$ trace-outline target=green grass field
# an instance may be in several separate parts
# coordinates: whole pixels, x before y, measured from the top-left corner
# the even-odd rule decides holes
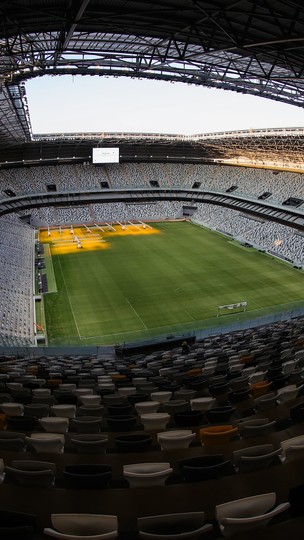
[[[278,260],[252,249],[241,248],[238,244],[219,234],[189,223],[178,222],[152,224],[159,234],[139,235],[108,234],[107,249],[76,250],[72,253],[60,254],[52,253],[52,262],[58,291],[44,295],[44,301],[48,340],[48,345],[99,345],[128,342],[174,332],[179,333],[220,323],[261,315],[280,310],[287,310],[304,303],[303,273]],[[217,305],[248,301],[248,313],[230,314],[217,319]]]

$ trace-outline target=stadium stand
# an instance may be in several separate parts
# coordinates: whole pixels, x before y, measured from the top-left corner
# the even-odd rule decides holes
[[[240,212],[226,208],[208,204],[198,205],[197,211],[193,216],[193,220],[203,224],[213,229],[224,233],[258,248],[265,250],[273,254],[283,258],[290,262],[299,263],[299,267],[303,265],[304,255],[304,237],[299,233],[290,227],[269,221],[263,221],[258,218],[249,218]]]
[[[21,223],[14,215],[0,219],[0,305],[1,321],[0,344],[5,346],[24,345],[30,345],[34,343],[33,296],[34,240],[34,230],[30,227]]]
[[[237,186],[235,193],[243,196],[257,198],[265,192],[271,192],[270,200],[280,204],[290,197],[304,198],[304,187],[303,176],[299,173],[286,172],[282,171],[274,175],[272,170],[214,165],[201,165],[176,163],[172,164],[158,163],[122,163],[105,165],[97,167],[90,164],[76,165],[62,165],[38,167],[27,167],[26,170],[17,168],[0,170],[0,188],[3,196],[5,196],[4,190],[9,189],[18,194],[47,192],[47,185],[55,184],[58,191],[67,191],[91,189],[99,189],[102,182],[108,182],[111,189],[136,188],[149,188],[151,181],[158,181],[159,187],[178,188],[191,188],[196,181],[200,183],[200,190],[225,191],[233,185]]]
[[[35,517],[35,531],[30,538],[43,539],[43,529],[53,526],[52,515],[78,513],[116,516],[119,539],[132,539],[138,536],[138,518],[151,515],[168,517],[172,533],[172,513],[204,512],[204,521],[214,527],[208,527],[210,540],[221,538],[221,523],[216,520],[217,506],[249,497],[270,493],[282,511],[279,518],[257,532],[262,539],[284,538],[287,530],[293,530],[295,539],[303,523],[303,509],[292,493],[304,484],[302,441],[303,423],[304,338],[302,318],[247,330],[212,336],[196,342],[184,353],[181,345],[140,355],[116,357],[113,353],[80,355],[40,353],[33,356],[1,356],[0,399],[1,418],[0,441],[2,468],[0,501],[6,512],[22,512]],[[152,429],[146,425],[137,401],[146,395],[146,404],[153,403],[154,387],[163,396],[167,394],[167,402],[158,402],[158,414],[164,412],[166,404],[174,404],[182,392],[189,421],[193,398],[210,400],[200,412],[187,426],[184,435],[192,434],[190,442],[182,447],[161,448],[159,433],[164,437],[164,430]],[[76,418],[64,418],[68,430],[63,433],[44,432],[43,421],[61,420],[48,408],[42,422],[35,417],[9,417],[9,406],[35,406],[38,391],[46,391],[45,401],[51,397],[56,407],[71,409],[73,399]],[[121,433],[109,428],[108,419],[126,420],[127,416],[113,416],[114,397],[121,408],[129,407],[133,427]],[[265,410],[259,412],[254,375],[263,372],[264,398],[274,393],[276,400]],[[97,400],[101,407],[100,416],[82,416],[83,398],[86,393]],[[208,445],[200,434],[220,429],[233,433],[232,438],[224,443],[213,444],[208,438]],[[136,481],[151,485],[131,488],[124,476],[125,467],[137,470]],[[172,410],[165,433],[183,435],[176,416]],[[213,422],[210,413],[221,414],[229,407],[229,423],[217,427]],[[253,437],[244,432],[243,426],[271,425],[272,429],[265,433],[261,430]],[[74,430],[79,420],[99,427],[82,434]],[[170,473],[161,486],[154,478],[165,464]],[[248,393],[230,402],[232,391],[245,384]],[[281,401],[282,392],[297,388],[297,393],[288,401]],[[221,380],[227,386],[212,399],[215,386]],[[289,440],[298,444],[296,452],[287,451]],[[246,539],[256,538],[257,531],[247,531],[245,522]],[[240,466],[240,460],[247,460],[247,467]],[[23,445],[22,461],[18,449]],[[131,451],[126,447],[129,436]],[[47,452],[42,458],[43,444]]]

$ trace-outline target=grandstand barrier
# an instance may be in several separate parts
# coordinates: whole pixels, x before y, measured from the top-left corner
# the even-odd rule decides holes
[[[129,355],[151,350],[164,349],[170,349],[181,345],[182,341],[186,340],[190,345],[196,342],[211,336],[226,334],[232,332],[246,330],[279,322],[282,322],[304,316],[304,305],[291,310],[267,315],[252,319],[244,320],[239,320],[229,324],[225,323],[221,326],[218,325],[195,331],[191,335],[159,337],[149,341],[142,341],[131,343],[118,344],[115,346],[59,346],[49,347],[8,345],[0,345],[0,362],[11,359],[25,356],[32,359],[44,356],[69,355],[78,355],[83,357],[91,355],[105,355],[110,358],[124,354]],[[152,349],[148,349],[149,345],[151,345]]]
[[[184,334],[180,336],[169,335],[165,338],[157,338],[149,340],[130,343],[125,343],[121,345],[115,345],[115,351],[116,355],[120,357],[127,356],[139,353],[146,353],[150,352],[154,350],[161,349],[168,350],[182,345],[183,341],[187,341],[188,345],[192,345],[196,342],[196,337],[194,333],[190,334]]]

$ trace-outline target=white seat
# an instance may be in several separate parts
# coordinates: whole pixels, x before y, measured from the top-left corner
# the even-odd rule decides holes
[[[140,415],[140,418],[145,430],[165,430],[168,423],[170,419],[170,415],[167,413],[145,413]]]
[[[275,508],[270,510],[275,504],[277,495],[273,492],[254,496],[236,500],[216,506],[215,511],[218,522],[223,536],[229,537],[237,533],[241,533],[253,529],[258,529],[266,526],[273,517],[291,507],[289,503],[284,503]]]
[[[130,488],[140,487],[157,486],[163,486],[169,476],[173,473],[173,469],[170,467],[170,463],[165,462],[163,463],[142,463],[127,465],[123,465],[123,475],[125,479],[129,482]]]
[[[157,434],[157,440],[160,445],[162,450],[167,450],[181,448],[188,448],[192,441],[196,438],[196,434],[190,430],[184,429],[186,430],[176,430],[161,432]]]
[[[51,514],[51,521],[53,528],[44,528],[43,532],[47,535],[64,540],[88,540],[91,538],[95,540],[101,540],[105,539],[110,540],[118,537],[118,521],[117,516],[108,515],[86,514]]]
[[[39,419],[38,420],[38,421],[45,431],[51,433],[65,433],[68,431],[69,423],[69,418],[61,417],[43,417]]]
[[[300,435],[292,438],[281,441],[280,445],[282,450],[282,454],[281,458],[283,462],[285,461],[289,461],[293,458],[304,454],[304,435]]]

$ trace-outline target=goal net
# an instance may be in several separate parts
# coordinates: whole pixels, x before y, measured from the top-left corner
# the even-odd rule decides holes
[[[218,306],[217,311],[217,318],[221,315],[225,315],[238,312],[245,312],[247,308],[248,303],[244,301],[245,302],[240,302],[231,304],[223,305]]]

